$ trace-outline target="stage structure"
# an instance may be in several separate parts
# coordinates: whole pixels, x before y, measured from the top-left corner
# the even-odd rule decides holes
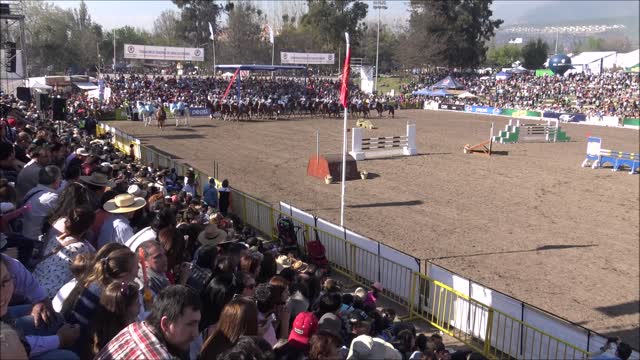
[[[25,82],[28,78],[27,69],[27,61],[24,50],[25,48],[25,19],[23,5],[21,1],[11,0],[2,0],[0,3],[0,21],[3,25],[0,29],[0,78],[2,78],[2,86],[6,93],[14,93],[17,87],[25,86]]]
[[[240,88],[241,76],[239,76],[239,71],[258,71],[269,72],[293,70],[305,70],[305,79],[304,86],[306,95],[308,72],[307,66],[297,65],[251,65],[235,64],[233,65],[218,65],[214,68],[224,71],[233,71],[234,73],[226,90],[221,101],[225,98],[234,81],[236,82],[236,93],[237,101],[240,102]]]

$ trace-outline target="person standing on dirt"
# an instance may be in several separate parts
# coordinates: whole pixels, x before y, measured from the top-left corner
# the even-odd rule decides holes
[[[218,203],[220,212],[226,217],[228,213],[228,209],[230,204],[230,193],[229,182],[226,178],[222,182],[222,186],[219,190],[218,188],[219,197],[219,201]]]

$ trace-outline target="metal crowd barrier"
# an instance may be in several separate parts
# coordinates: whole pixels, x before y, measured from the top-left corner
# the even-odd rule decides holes
[[[445,333],[463,342],[470,347],[490,358],[497,359],[588,359],[588,352],[551,335],[541,330],[492,307],[484,304],[450,287],[423,274],[414,273],[412,283],[412,301],[409,308],[410,319],[419,318]]]
[[[489,306],[421,273],[362,248],[353,243],[314,226],[307,224],[288,213],[275,208],[270,204],[232,188],[231,201],[231,211],[247,224],[273,239],[277,237],[277,221],[280,216],[288,217],[303,230],[298,232],[298,245],[304,250],[304,240],[319,239],[323,244],[332,269],[360,285],[368,286],[377,279],[384,278],[384,283],[388,284],[382,295],[408,309],[408,319],[422,319],[434,327],[461,341],[471,348],[492,359],[514,358],[519,359],[548,359],[553,358],[588,359],[587,351],[551,335],[506,313]],[[133,143],[137,150],[136,154],[143,163],[170,168],[174,167],[179,176],[184,176],[189,166],[140,144],[139,140],[101,123],[97,134],[112,132],[115,147],[128,154],[129,144]],[[195,169],[199,183],[198,190],[200,194],[209,177],[205,172]]]

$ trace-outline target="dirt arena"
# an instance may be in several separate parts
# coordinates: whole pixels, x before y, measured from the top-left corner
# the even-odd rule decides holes
[[[568,124],[562,126],[574,141],[567,143],[534,143],[493,146],[499,154],[491,157],[463,154],[462,146],[467,143],[475,144],[487,139],[492,121],[499,130],[507,123],[507,118],[459,113],[411,110],[397,112],[395,119],[372,120],[380,129],[366,131],[365,136],[385,136],[404,135],[406,121],[417,124],[418,156],[357,162],[359,170],[368,170],[372,179],[348,181],[345,223],[348,228],[423,259],[427,258],[462,275],[606,335],[621,337],[637,349],[639,345],[640,320],[639,231],[640,197],[639,176],[602,169],[581,168],[588,134],[603,137],[603,148],[631,152],[639,152],[639,132],[634,130]],[[229,179],[232,186],[270,202],[285,201],[339,224],[340,184],[325,185],[320,179],[306,177],[307,159],[316,149],[315,131],[320,130],[320,153],[341,153],[342,119],[304,119],[231,123],[197,117],[190,128],[175,128],[172,124],[162,132],[131,122],[112,123],[147,144],[169,153],[202,170],[212,172],[214,159],[218,161],[220,176]]]

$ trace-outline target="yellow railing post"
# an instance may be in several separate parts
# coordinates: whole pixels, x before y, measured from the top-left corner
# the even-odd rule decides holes
[[[488,357],[489,357],[490,353],[491,344],[492,332],[492,326],[494,315],[494,313],[493,308],[489,307],[488,310],[487,328],[486,329],[484,343],[484,355]]]
[[[308,255],[306,251],[306,240],[310,240],[310,232],[309,225],[305,223],[304,226],[304,235],[303,244],[303,248],[302,250],[305,255]]]
[[[414,302],[416,294],[415,293],[416,285],[416,281],[417,277],[415,273],[412,273],[411,288],[409,303],[409,316],[408,320],[411,321],[413,318],[413,310]]]
[[[270,234],[272,241],[274,238],[275,233],[274,216],[274,208],[270,206],[269,209],[269,216],[270,232],[269,236]]]
[[[252,225],[254,224],[250,224],[247,217],[246,201],[246,197],[243,193],[242,198],[242,205],[243,209],[242,210],[244,222],[248,224]]]

